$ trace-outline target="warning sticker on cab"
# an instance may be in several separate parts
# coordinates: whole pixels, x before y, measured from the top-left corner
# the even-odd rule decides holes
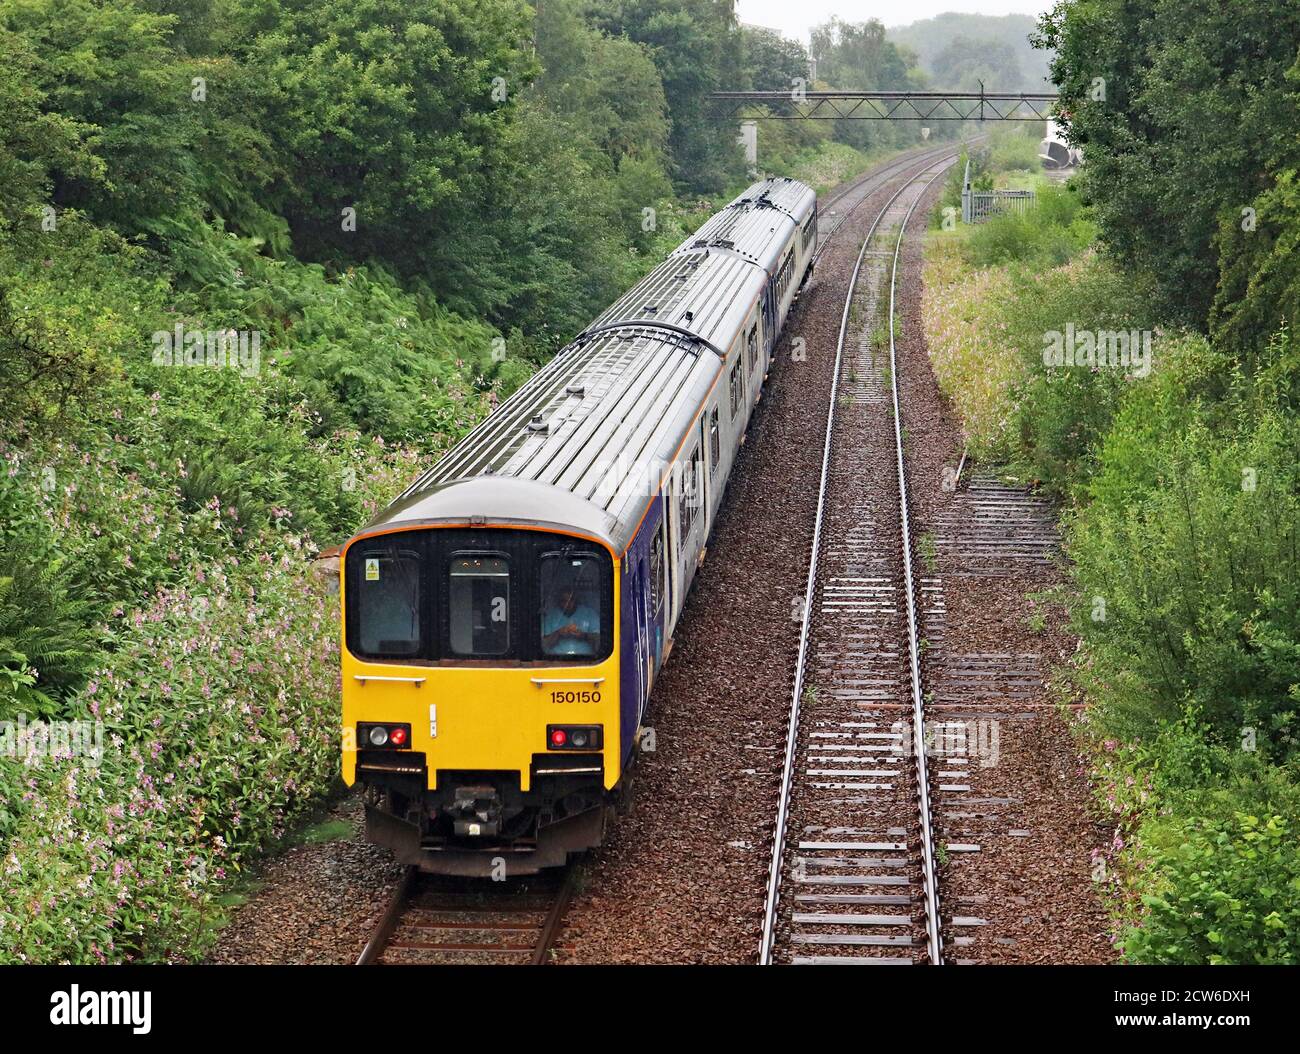
[[[378,581],[380,577],[379,568],[379,558],[366,558],[365,563],[365,577],[367,581]]]

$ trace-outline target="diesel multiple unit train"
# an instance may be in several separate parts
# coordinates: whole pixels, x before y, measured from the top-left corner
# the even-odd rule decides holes
[[[534,873],[602,841],[612,799],[633,760],[651,688],[663,663],[790,306],[811,268],[817,237],[816,199],[809,187],[786,178],[757,182],[707,222],[347,543],[341,554],[343,773],[347,784],[364,784],[368,836],[427,873],[498,876]]]

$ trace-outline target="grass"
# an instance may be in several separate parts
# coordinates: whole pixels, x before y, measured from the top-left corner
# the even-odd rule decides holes
[[[937,567],[937,550],[935,541],[932,534],[927,531],[918,537],[918,551],[926,571],[933,574]]]
[[[321,822],[313,824],[302,830],[297,840],[301,844],[316,844],[352,838],[355,833],[354,825],[350,821],[339,819],[328,819]]]

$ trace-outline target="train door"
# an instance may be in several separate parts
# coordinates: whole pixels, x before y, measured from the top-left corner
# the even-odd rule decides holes
[[[663,635],[667,633],[671,610],[669,594],[670,590],[670,578],[666,554],[671,551],[668,544],[668,517],[666,511],[650,545],[649,588],[649,618],[654,658],[654,668],[656,672],[662,662],[665,643]]]
[[[713,517],[709,496],[712,491],[714,473],[717,467],[717,455],[715,451],[720,451],[720,435],[713,430],[712,423],[714,419],[707,410],[701,417],[700,428],[700,448],[704,453],[700,460],[696,499],[698,514],[701,518],[701,543],[707,540],[711,529]],[[716,442],[712,436],[719,435]]]
[[[763,290],[762,299],[763,342],[768,354],[769,358],[775,354],[776,331],[773,283],[770,277]]]
[[[678,549],[675,561],[678,571],[677,581],[676,610],[680,612],[697,566],[705,518],[700,499],[704,488],[704,477],[701,454],[703,447],[702,433],[697,433],[687,452],[682,455],[678,463],[676,504]]]
[[[649,692],[650,642],[650,633],[648,607],[648,583],[646,561],[642,558],[634,562],[631,578],[631,601],[634,615],[635,651],[637,670],[636,680],[638,705],[637,719],[638,727],[644,712]]]

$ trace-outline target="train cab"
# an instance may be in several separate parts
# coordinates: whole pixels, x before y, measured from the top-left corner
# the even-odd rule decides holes
[[[562,862],[567,854],[600,843],[608,799],[620,776],[618,563],[596,522],[579,528],[565,521],[563,496],[526,481],[488,478],[444,487],[402,507],[349,543],[342,555],[344,728],[355,749],[344,754],[344,777],[367,787],[367,822],[371,838],[393,848],[403,860],[449,873],[481,873],[494,867],[487,850],[495,849],[500,873],[515,874]],[[591,519],[588,504],[575,502],[572,519]],[[457,518],[467,503],[483,514]]]

